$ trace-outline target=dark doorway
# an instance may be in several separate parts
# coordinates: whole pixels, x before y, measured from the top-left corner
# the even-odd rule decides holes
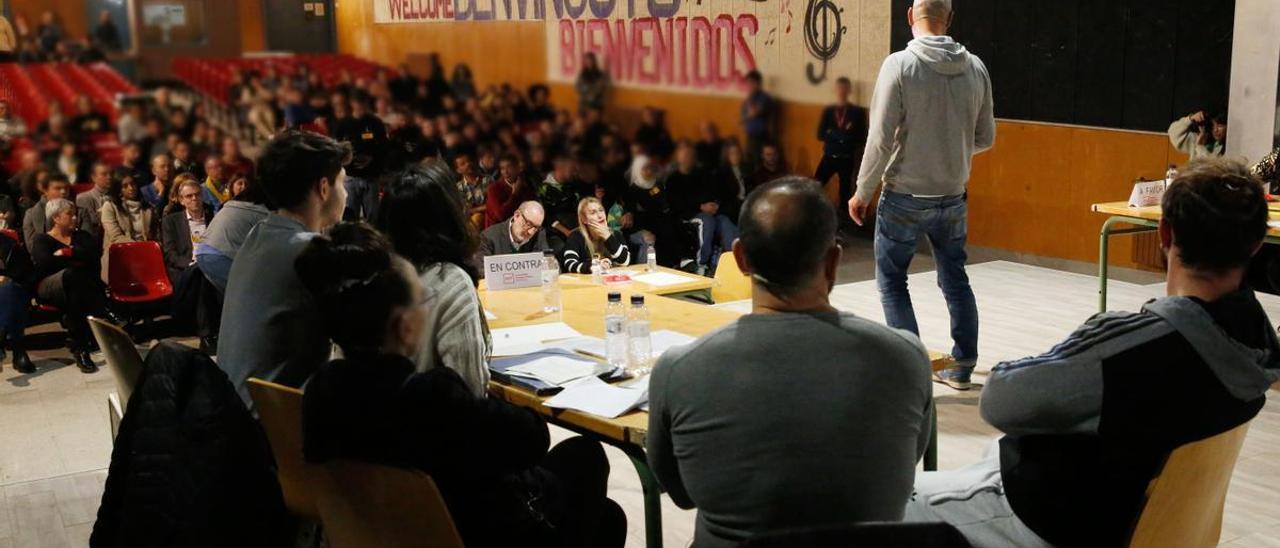
[[[333,8],[333,0],[325,0],[317,2],[293,0],[263,0],[263,18],[267,49],[274,51],[287,51],[299,53],[331,53],[336,51],[336,45]]]

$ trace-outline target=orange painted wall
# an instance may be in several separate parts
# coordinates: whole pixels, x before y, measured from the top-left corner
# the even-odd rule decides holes
[[[1097,261],[1098,233],[1104,218],[1088,209],[1093,202],[1126,200],[1134,178],[1162,178],[1168,162],[1185,162],[1161,134],[1007,121],[1000,121],[995,149],[977,158],[970,186],[970,238],[971,244],[1042,256],[1092,262]],[[446,67],[463,61],[471,66],[479,85],[507,81],[519,86],[546,81],[546,45],[541,23],[515,22],[375,25],[370,2],[341,0],[337,9],[339,51],[395,65],[415,54],[439,52]],[[610,96],[611,109],[627,111],[654,104],[667,110],[668,125],[676,137],[695,137],[703,120],[715,121],[726,133],[739,134],[738,98],[619,89]],[[794,173],[812,173],[821,155],[821,145],[814,136],[821,109],[820,105],[785,103],[780,111],[782,146]],[[1135,239],[1123,236],[1112,240],[1112,265],[1151,268],[1134,260]],[[576,102],[570,85],[552,84],[554,102],[570,109]],[[1152,245],[1139,239],[1137,245]],[[827,189],[834,195],[834,183]]]
[[[14,0],[9,3],[13,16],[21,14],[25,17],[33,33],[39,25],[41,13],[50,10],[54,12],[65,33],[70,37],[81,38],[87,36],[89,22],[86,18],[86,5],[84,0]]]
[[[241,49],[245,52],[261,51],[266,49],[265,38],[262,16],[262,0],[237,0],[241,24]]]

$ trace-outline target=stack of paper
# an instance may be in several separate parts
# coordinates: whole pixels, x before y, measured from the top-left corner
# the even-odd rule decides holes
[[[550,323],[492,330],[493,356],[512,356],[526,354],[545,348],[547,342],[557,340],[581,337],[581,334],[563,322]]]
[[[553,386],[563,386],[575,380],[604,373],[609,370],[608,366],[560,349],[549,349],[517,357],[504,360],[501,369],[503,373],[514,376],[536,379]]]
[[[691,282],[696,280],[689,277],[663,272],[649,273],[632,276],[632,281],[643,283],[655,287],[660,287],[683,284]]]
[[[633,387],[626,387],[610,385],[594,377],[587,377],[566,385],[563,391],[543,403],[548,407],[577,410],[609,418],[615,418],[647,403],[648,398],[647,381],[642,383],[633,383]]]

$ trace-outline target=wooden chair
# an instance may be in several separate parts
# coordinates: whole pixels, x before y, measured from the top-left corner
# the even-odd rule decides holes
[[[301,390],[251,377],[247,382],[249,392],[260,418],[276,462],[278,480],[281,487],[286,507],[295,515],[314,520],[319,520],[318,495],[327,488],[328,475],[324,467],[306,462],[303,455],[302,426],[302,402],[303,394]]]
[[[712,298],[715,303],[722,303],[750,299],[752,295],[752,280],[739,269],[732,252],[726,252],[721,255],[715,274],[712,290]]]
[[[420,471],[346,461],[334,461],[324,465],[331,481],[319,500],[321,520],[329,545],[335,548],[358,547],[404,548],[426,546],[437,548],[463,548],[463,544],[443,499],[431,477]]]
[[[1190,547],[1215,547],[1220,537],[1225,499],[1233,471],[1250,423],[1246,423],[1224,433],[1181,446],[1171,453],[1158,476],[1152,480],[1147,491],[1147,499],[1129,544],[1133,548],[1177,546]]]
[[[143,369],[144,361],[132,339],[124,330],[112,323],[91,316],[88,320],[93,335],[102,351],[108,367],[116,378],[118,403],[122,412],[127,409],[128,401],[138,382]]]

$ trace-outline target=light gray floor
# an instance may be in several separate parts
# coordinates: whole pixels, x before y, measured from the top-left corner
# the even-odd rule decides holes
[[[64,352],[37,353],[42,372],[31,376],[18,374],[6,363],[0,375],[0,547],[86,547],[111,451],[105,399],[115,383],[107,370],[85,376],[69,364]],[[1091,276],[995,260],[970,267],[970,273],[981,311],[980,373],[999,361],[1044,352],[1096,310],[1096,279]],[[1228,500],[1222,542],[1230,546],[1280,546],[1280,446],[1280,401],[1270,401],[1254,422],[1236,470]],[[939,463],[943,470],[972,463],[996,434],[975,412],[979,391],[963,393],[936,386],[940,419]],[[853,242],[842,270],[842,281],[852,282],[838,286],[832,298],[838,307],[877,320],[883,319],[874,282],[869,280],[869,243]],[[910,280],[923,337],[929,348],[946,351],[950,346],[945,308],[927,257],[920,256]],[[639,484],[628,460],[621,452],[609,450],[612,466],[610,494],[629,514],[629,547],[643,547],[643,516]],[[1150,285],[1153,276],[1143,273],[1128,273],[1143,284],[1112,282],[1112,309],[1133,309],[1164,291],[1160,285]],[[693,512],[680,511],[664,499],[664,537],[666,547],[687,547],[693,532]],[[1280,298],[1261,296],[1271,318],[1280,317]],[[1088,265],[1067,265],[1061,267],[1089,273]],[[568,437],[567,431],[552,429],[556,440]],[[721,305],[745,311],[745,302]]]

